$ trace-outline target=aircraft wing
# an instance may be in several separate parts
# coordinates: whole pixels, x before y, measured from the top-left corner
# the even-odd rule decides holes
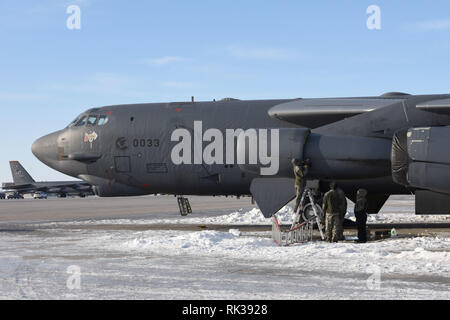
[[[450,115],[450,99],[442,99],[438,100],[434,100],[423,103],[417,105],[416,108],[420,110],[427,111],[439,114]]]
[[[87,188],[92,188],[92,186],[86,183],[73,183],[68,185],[60,186],[61,188],[65,187],[66,188],[71,188],[75,190],[85,190]]]
[[[34,184],[22,184],[18,185],[13,183],[4,183],[2,187],[5,190],[14,190],[23,193],[28,193],[32,192],[41,191],[48,193],[57,193],[66,192],[67,189],[71,189],[76,192],[85,191],[92,191],[92,186],[87,183],[83,182],[38,182]]]
[[[315,128],[351,117],[395,104],[404,100],[401,99],[370,98],[338,98],[334,99],[301,99],[277,105],[269,109],[268,114],[274,118],[301,126],[314,129]]]
[[[88,184],[83,182],[75,182],[71,183],[64,183],[57,184],[57,183],[53,184],[45,185],[38,188],[38,190],[52,192],[50,193],[54,192],[56,193],[60,191],[64,191],[67,189],[80,190],[78,191],[85,190],[92,187]]]
[[[2,184],[2,188],[6,190],[7,189],[22,189],[34,187],[33,186],[32,184],[18,184],[12,183],[8,182],[10,183],[4,183]]]

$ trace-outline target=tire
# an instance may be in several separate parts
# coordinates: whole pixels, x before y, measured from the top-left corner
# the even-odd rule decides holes
[[[308,203],[304,208],[302,213],[302,217],[304,220],[304,221],[308,220],[314,216],[314,214],[313,207],[311,203]],[[319,215],[320,220],[323,222],[324,220],[324,215],[321,207],[317,204],[315,204],[315,208],[317,211]]]

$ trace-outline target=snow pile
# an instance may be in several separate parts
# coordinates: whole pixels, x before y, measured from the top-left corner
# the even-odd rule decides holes
[[[368,225],[372,223],[375,224],[410,223],[450,223],[450,216],[440,215],[415,215],[414,211],[409,213],[407,210],[400,210],[402,209],[391,212],[383,210],[377,214],[369,214],[367,220]],[[356,220],[355,216],[353,212],[347,212],[345,218],[354,221]]]
[[[415,204],[414,197],[410,196],[406,196],[392,196],[386,203],[378,214],[372,214],[368,215],[367,223],[373,223],[380,224],[384,223],[388,224],[395,223],[436,223],[438,222],[443,223],[450,222],[450,216],[440,215],[427,215],[425,216],[415,215]],[[349,202],[349,209],[346,218],[355,221],[353,210],[354,205]]]
[[[211,231],[207,231],[183,233],[178,235],[172,235],[166,234],[166,236],[162,235],[153,236],[154,232],[146,232],[141,236],[130,241],[125,242],[122,248],[134,250],[154,251],[160,253],[177,252],[181,253],[181,250],[193,253],[210,253],[208,252],[224,253],[228,251],[242,250],[253,247],[276,246],[271,240],[246,237],[241,237],[234,232],[227,232]]]
[[[208,215],[208,213],[195,213],[187,217],[176,216],[162,219],[158,218],[134,219],[124,219],[92,220],[84,221],[41,224],[51,226],[64,225],[71,224],[69,225],[102,224],[182,224],[189,224],[228,225],[272,225],[272,218],[265,218],[260,209],[254,208],[246,212],[243,208],[230,213],[219,215]],[[277,213],[278,221],[282,224],[291,224],[295,213],[290,205],[284,207]]]
[[[208,216],[206,215],[194,217],[165,219],[158,219],[146,220],[147,223],[158,224],[174,223],[181,224],[212,224],[223,225],[221,224],[230,225],[272,225],[272,218],[265,218],[260,209],[254,208],[249,211],[242,209],[228,214],[215,216]],[[278,219],[281,224],[291,224],[295,214],[291,206],[284,206],[277,214]]]
[[[230,229],[229,232],[231,234],[238,237],[241,236],[241,233],[239,229]]]
[[[377,215],[368,215],[367,223],[387,223],[385,224],[394,223],[450,223],[450,216],[434,215],[416,215],[413,213],[384,213],[382,212]]]
[[[256,208],[252,209],[252,210],[245,212],[241,208],[239,211],[233,212],[229,214],[213,217],[205,217],[204,222],[202,223],[213,224],[266,224],[269,219],[265,219],[260,210]],[[189,218],[185,220],[191,221],[199,218],[195,218],[189,219]],[[191,222],[185,222],[188,223],[193,223]]]
[[[249,211],[240,210],[229,214],[215,217],[206,217],[202,219],[203,223],[208,224],[240,224],[238,225],[246,224],[251,225],[255,224],[264,225],[269,225],[273,222],[271,218],[265,218],[260,209],[255,208]],[[277,214],[278,221],[282,224],[291,224],[293,220],[295,214],[291,206],[284,206]]]
[[[450,237],[429,237],[402,239],[391,239],[381,242],[373,242],[365,244],[345,243],[332,244],[324,242],[314,242],[286,247],[279,247],[269,238],[262,238],[246,236],[238,236],[231,232],[208,231],[192,232],[181,232],[153,231],[140,232],[138,237],[118,243],[118,250],[135,251],[147,254],[152,253],[179,256],[191,255],[197,259],[209,257],[232,259],[258,264],[281,265],[288,267],[311,270],[324,268],[334,271],[341,271],[344,265],[347,272],[366,272],[369,267],[376,266],[384,273],[415,274],[426,274],[433,273],[446,277],[450,277]]]

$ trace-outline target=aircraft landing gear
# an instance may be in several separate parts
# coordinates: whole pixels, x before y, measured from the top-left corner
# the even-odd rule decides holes
[[[186,216],[191,213],[192,213],[192,211],[188,198],[182,197],[183,196],[178,196],[177,199],[180,212],[181,216]]]

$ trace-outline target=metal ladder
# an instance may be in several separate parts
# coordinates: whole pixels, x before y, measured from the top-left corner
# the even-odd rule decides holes
[[[295,215],[293,222],[291,226],[291,230],[295,228],[300,222],[300,217],[303,212],[304,221],[311,221],[315,222],[318,226],[319,231],[321,235],[322,240],[326,239],[325,238],[323,227],[323,223],[321,220],[321,216],[318,211],[317,206],[311,191],[309,188],[305,188],[301,198],[300,205],[300,209]],[[309,206],[313,209],[314,215],[310,217],[305,216],[305,209],[309,207]],[[303,207],[303,205],[305,198],[309,199],[309,203]]]
[[[302,243],[312,241],[313,228],[314,224],[317,224],[322,240],[326,239],[325,238],[322,221],[312,194],[310,189],[306,188],[303,193],[300,203],[302,208],[295,214],[293,222],[289,230],[287,231],[282,231],[276,215],[273,216],[272,231],[272,238],[279,246],[285,246],[296,243]],[[310,206],[314,214],[308,218],[304,215],[304,221],[300,222],[301,213],[302,212],[309,206]],[[308,205],[303,206],[304,201],[307,197],[309,201]]]
[[[181,216],[187,216],[187,215],[192,213],[192,211],[188,198],[182,197],[183,196],[178,196],[177,199],[180,212]]]

